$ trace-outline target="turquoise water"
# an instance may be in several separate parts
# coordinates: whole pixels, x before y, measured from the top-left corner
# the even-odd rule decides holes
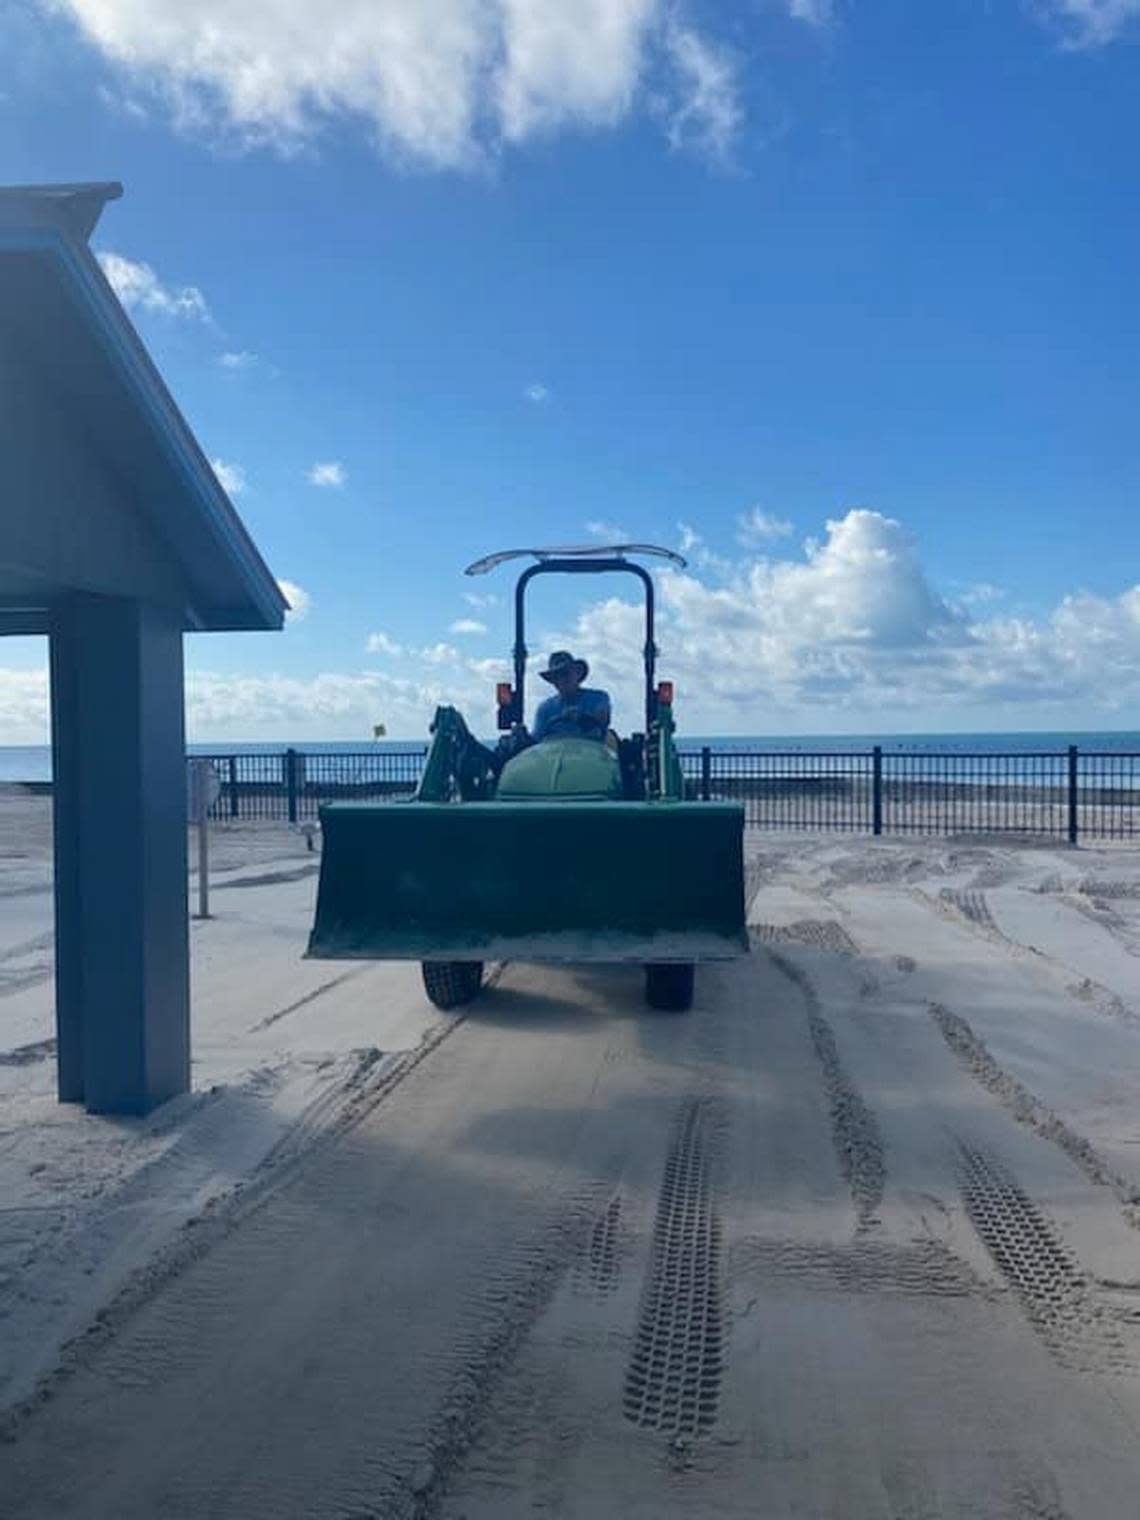
[[[774,752],[830,754],[867,751],[877,743],[886,751],[922,755],[1014,754],[1060,753],[1073,743],[1083,751],[1140,755],[1140,730],[1119,731],[1074,731],[954,734],[926,733],[880,735],[846,734],[827,736],[762,736],[752,737],[682,736],[679,747],[687,751],[707,745],[722,751],[770,753]],[[48,746],[0,746],[0,783],[51,780],[51,752]],[[309,753],[418,752],[424,748],[421,742],[382,741],[375,743],[352,741],[323,743],[298,742],[292,747]],[[278,754],[290,746],[284,743],[214,743],[188,746],[191,754]]]

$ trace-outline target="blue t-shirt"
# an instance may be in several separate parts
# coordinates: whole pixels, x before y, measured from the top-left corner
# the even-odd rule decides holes
[[[610,724],[610,698],[604,690],[581,688],[569,698],[556,693],[543,701],[537,709],[532,735],[536,741],[557,737],[582,737],[604,740]]]

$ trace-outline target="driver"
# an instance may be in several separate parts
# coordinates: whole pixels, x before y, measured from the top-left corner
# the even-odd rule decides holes
[[[610,725],[611,710],[609,694],[602,690],[585,688],[582,684],[588,674],[587,661],[576,658],[568,651],[555,651],[550,657],[547,668],[540,672],[541,677],[555,687],[555,693],[540,704],[536,713],[533,734],[534,741],[558,737],[583,737],[605,742]]]

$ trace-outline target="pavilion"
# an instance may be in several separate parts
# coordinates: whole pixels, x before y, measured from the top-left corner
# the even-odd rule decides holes
[[[0,633],[48,635],[50,645],[54,820],[58,1097],[102,1113],[143,1113],[190,1086],[190,1021],[183,654],[184,632],[281,628],[287,604],[87,244],[105,203],[122,194],[117,183],[0,188]]]

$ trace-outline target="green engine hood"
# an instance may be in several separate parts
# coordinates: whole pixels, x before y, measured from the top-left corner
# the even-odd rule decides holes
[[[504,800],[599,799],[622,799],[623,791],[618,757],[604,744],[595,740],[567,737],[545,740],[523,751],[508,762],[501,772],[496,797]]]

